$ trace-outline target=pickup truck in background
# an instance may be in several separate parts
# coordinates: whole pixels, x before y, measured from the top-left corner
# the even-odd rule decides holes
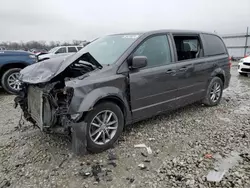
[[[9,93],[13,94],[17,93],[20,89],[19,73],[21,69],[22,69],[27,66],[37,62],[37,58],[36,57],[33,53],[24,51],[17,51],[7,50],[5,51],[0,51],[0,87],[4,87],[2,88]]]

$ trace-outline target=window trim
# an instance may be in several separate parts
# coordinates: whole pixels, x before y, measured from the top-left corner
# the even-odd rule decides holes
[[[191,61],[202,59],[206,58],[205,57],[204,52],[204,46],[202,40],[201,33],[170,33],[172,45],[174,49],[175,59],[175,63],[179,63]],[[178,58],[177,51],[175,43],[174,36],[183,36],[198,37],[198,39],[200,42],[200,44],[202,48],[202,57],[192,59],[188,59],[180,60],[179,62]]]
[[[141,41],[133,50],[128,56],[127,60],[126,58],[126,63],[130,63],[128,62],[132,60],[133,55],[138,48],[147,40],[154,37],[159,36],[165,36],[167,38],[169,46],[171,58],[171,62],[168,64],[164,64],[156,66],[152,66],[148,67],[147,66],[139,69],[139,70],[143,70],[157,67],[163,66],[170,65],[175,63],[173,51],[171,43],[171,39],[169,35],[169,33],[156,33],[158,34],[153,34],[149,36],[148,36]],[[128,66],[129,68],[129,65]]]

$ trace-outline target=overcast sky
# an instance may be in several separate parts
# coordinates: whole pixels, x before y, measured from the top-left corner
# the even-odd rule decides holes
[[[107,34],[128,31],[138,31],[157,29],[192,29],[208,31],[215,31],[220,34],[237,33],[241,33],[246,31],[246,27],[250,25],[250,0],[0,0],[0,41],[10,41],[49,40],[69,41],[74,39],[81,40],[85,39],[90,40],[96,37]]]

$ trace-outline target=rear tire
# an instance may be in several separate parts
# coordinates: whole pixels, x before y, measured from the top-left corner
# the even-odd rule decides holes
[[[223,91],[223,84],[222,80],[218,77],[213,77],[208,86],[205,98],[201,102],[207,106],[215,106],[219,104],[220,103]]]
[[[115,104],[111,102],[105,102],[99,104],[94,107],[94,109],[87,114],[84,120],[87,124],[87,150],[93,153],[98,153],[108,149],[112,147],[117,140],[118,138],[121,134],[123,130],[124,124],[124,117],[123,113],[119,107]],[[106,127],[110,127],[112,128],[117,127],[115,133],[113,129],[108,129],[109,137],[105,129],[104,128],[103,132],[97,141],[93,141],[97,136],[99,133],[95,134],[97,135],[92,136],[97,129],[99,129],[99,128],[92,125],[92,123],[97,124],[98,124],[98,120],[97,122],[95,118],[98,117],[98,113],[100,119],[104,121],[104,119],[106,118],[102,119],[101,118],[105,116],[105,111],[107,111],[107,113],[113,113],[113,114],[109,122],[113,122],[117,121],[117,125],[112,125],[113,127],[107,125]],[[106,137],[107,141],[106,143],[102,143],[103,138],[103,134],[105,135],[104,138]],[[102,113],[104,113],[103,115],[102,117]],[[109,115],[106,116],[108,117]]]
[[[15,75],[20,72],[21,68],[12,68],[8,70],[3,74],[1,81],[1,84],[4,90],[11,94],[15,94],[20,90],[14,89],[14,86],[13,88],[14,85],[11,85],[10,82],[12,79],[12,78],[16,77]]]

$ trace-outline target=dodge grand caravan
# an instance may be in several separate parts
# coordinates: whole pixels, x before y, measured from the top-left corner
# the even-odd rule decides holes
[[[31,65],[22,70],[20,78],[22,83],[20,92],[15,101],[22,109],[26,119],[39,127],[42,131],[51,132],[60,130],[70,135],[76,123],[85,128],[87,149],[92,152],[100,152],[111,147],[122,132],[125,125],[171,110],[199,101],[208,106],[215,106],[220,102],[223,90],[228,87],[230,78],[230,67],[229,56],[223,40],[215,34],[195,31],[162,30],[142,33],[127,33],[105,36],[97,39],[75,54],[66,58],[60,57]]]

